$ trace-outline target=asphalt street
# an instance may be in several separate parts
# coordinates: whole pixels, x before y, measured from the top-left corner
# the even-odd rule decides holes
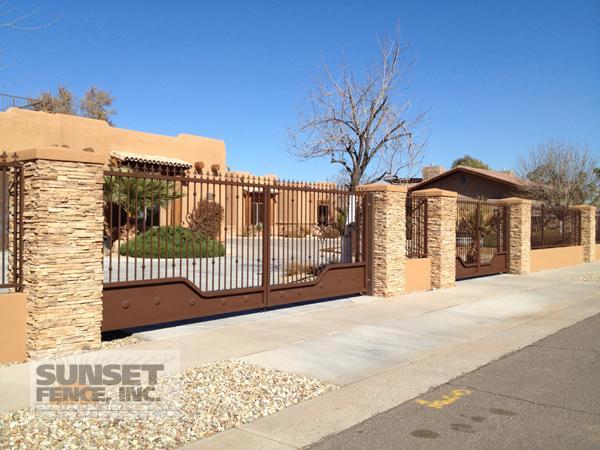
[[[373,417],[342,432],[328,437],[313,445],[311,449],[480,449],[526,448],[531,449],[600,449],[600,315],[596,315],[478,369],[435,388],[423,395]]]

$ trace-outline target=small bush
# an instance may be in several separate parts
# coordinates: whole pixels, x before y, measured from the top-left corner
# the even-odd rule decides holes
[[[340,230],[338,226],[330,225],[322,225],[324,226],[319,226],[318,230],[319,236],[326,239],[339,238],[341,235]]]
[[[291,238],[302,238],[310,235],[311,231],[309,227],[301,226],[287,225],[283,230],[281,234],[282,237]]]
[[[246,225],[246,226],[242,231],[242,236],[245,237],[258,237],[262,236],[263,227],[261,223],[259,223],[255,225]]]
[[[192,212],[188,216],[190,227],[193,231],[198,232],[213,239],[217,239],[221,228],[221,224],[224,211],[222,206],[210,200],[200,200]]]
[[[173,227],[163,227],[154,228],[137,236],[124,245],[122,242],[119,252],[123,256],[172,258],[213,257],[223,256],[225,253],[224,245],[219,242],[193,230],[179,226]]]
[[[321,271],[317,267],[312,264],[304,263],[291,263],[285,267],[285,273],[288,277],[300,275],[304,274],[311,275],[316,275]]]

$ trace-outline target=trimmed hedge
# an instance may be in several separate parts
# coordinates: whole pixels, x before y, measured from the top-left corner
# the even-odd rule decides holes
[[[156,227],[144,233],[138,235],[125,244],[122,241],[119,253],[124,256],[146,257],[155,258],[159,257],[164,258],[176,258],[181,257],[185,258],[210,257],[217,257],[225,255],[225,248],[223,244],[202,234],[180,226],[172,227],[160,226],[162,227]]]

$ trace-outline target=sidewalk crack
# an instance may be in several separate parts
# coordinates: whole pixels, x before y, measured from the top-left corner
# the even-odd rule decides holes
[[[570,408],[562,406],[555,405],[538,402],[515,396],[504,394],[499,393],[476,388],[469,386],[469,388],[475,391],[497,396],[509,399],[514,400],[525,402],[536,406],[553,408],[571,412],[576,412],[589,415],[596,416],[600,417],[600,413],[596,413],[588,411]],[[452,383],[448,383],[448,385],[459,388],[465,386]]]

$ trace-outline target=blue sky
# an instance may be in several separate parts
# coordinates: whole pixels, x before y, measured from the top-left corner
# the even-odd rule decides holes
[[[306,93],[323,59],[333,68],[343,59],[358,71],[376,55],[376,36],[389,34],[399,22],[415,63],[407,79],[408,92],[417,110],[429,110],[424,163],[449,165],[453,159],[468,152],[497,168],[513,168],[519,154],[552,137],[586,145],[600,155],[600,1],[338,1],[176,1],[12,1],[17,12],[41,9],[27,24],[44,23],[62,15],[60,22],[35,32],[0,30],[0,91],[30,96],[63,83],[79,95],[91,84],[110,90],[116,97],[116,126],[164,134],[190,133],[222,139],[226,141],[230,169],[273,174],[296,179],[327,179],[337,171],[325,160],[300,163],[286,152],[286,129],[295,124],[298,110],[306,103]]]

